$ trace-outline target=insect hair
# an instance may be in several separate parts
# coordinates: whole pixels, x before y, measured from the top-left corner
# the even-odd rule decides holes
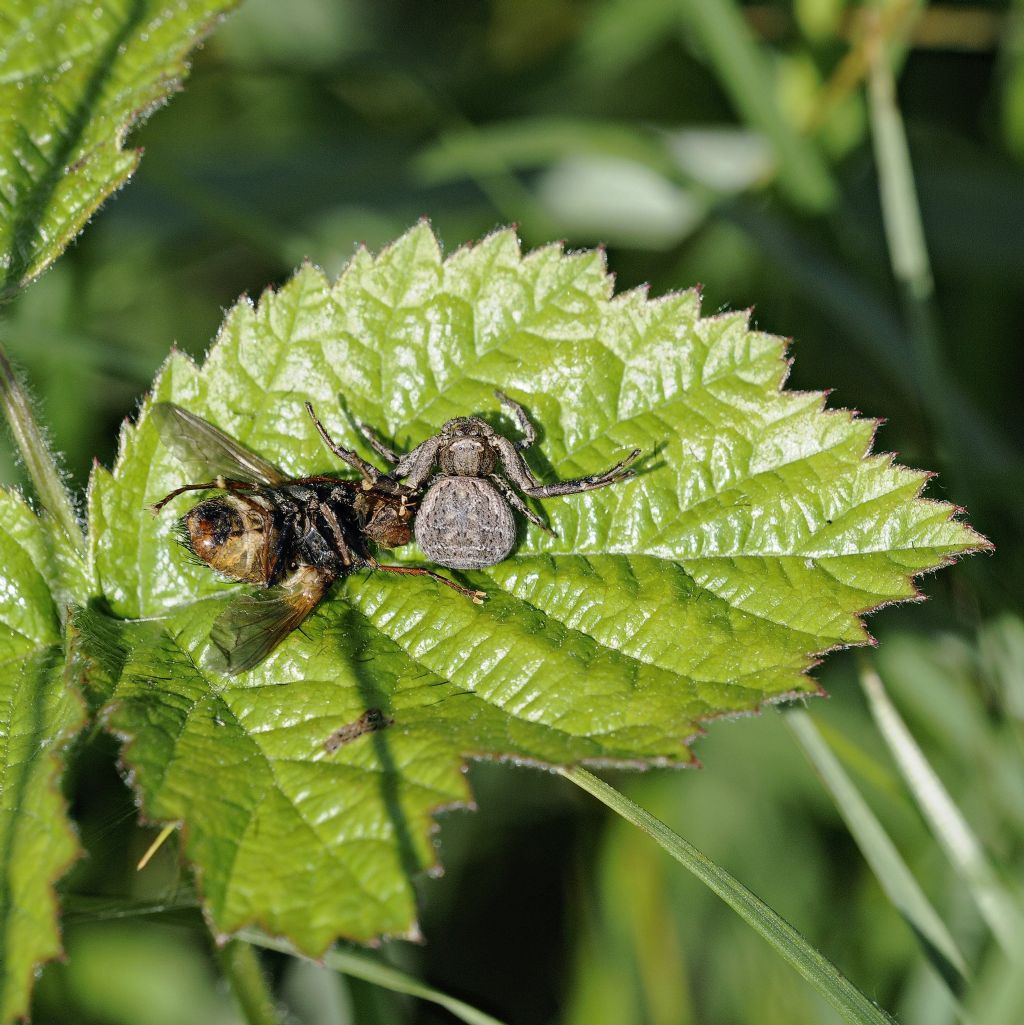
[[[175,541],[186,553],[186,562],[191,565],[202,566],[208,566],[207,561],[203,559],[196,553],[187,524],[187,514],[175,520],[172,527],[172,535]]]

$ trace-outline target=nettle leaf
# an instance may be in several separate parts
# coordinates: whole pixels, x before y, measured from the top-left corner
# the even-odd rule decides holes
[[[557,539],[529,525],[509,560],[463,578],[490,595],[479,607],[429,580],[360,572],[342,582],[304,628],[254,671],[231,679],[201,669],[200,658],[212,620],[235,591],[172,543],[172,515],[155,518],[144,507],[187,479],[145,415],[124,430],[115,471],[98,470],[91,483],[90,508],[95,572],[115,620],[82,625],[109,682],[108,722],[123,735],[147,815],[185,823],[187,852],[199,870],[208,915],[224,934],[254,922],[317,954],[338,934],[360,939],[415,930],[411,872],[435,864],[429,827],[435,810],[471,800],[461,771],[466,757],[506,758],[546,764],[681,765],[694,760],[687,744],[709,718],[753,711],[766,702],[818,690],[806,673],[819,652],[869,639],[859,615],[877,605],[916,596],[910,579],[986,542],[954,518],[952,506],[917,498],[927,476],[867,454],[876,424],[824,408],[822,394],[781,391],[787,371],[782,340],[750,329],[744,313],[701,318],[695,291],[650,301],[640,290],[614,297],[602,254],[548,247],[522,257],[514,233],[502,231],[443,260],[430,227],[420,224],[377,258],[360,251],[335,285],[306,265],[278,292],[235,306],[201,369],[175,353],[154,387],[155,398],[182,403],[297,476],[337,469],[302,408],[311,399],[337,439],[371,457],[351,419],[370,421],[406,451],[454,416],[480,412],[513,435],[493,395],[498,386],[525,404],[542,433],[528,460],[543,480],[603,470],[635,446],[646,452],[637,478],[627,484],[543,503]],[[371,709],[394,722],[327,753],[324,740]]]
[[[142,151],[121,149],[127,130],[177,88],[187,70],[186,56],[224,12],[235,6],[238,0],[94,0],[90,3],[7,0],[0,11],[0,198],[0,292],[11,293],[40,274],[62,251],[104,200],[127,180],[138,163]]]
[[[54,534],[18,496],[8,492],[0,492],[0,661],[0,949],[0,1023],[27,1014],[31,982],[37,966],[61,953],[54,885],[80,853],[60,789],[64,746],[84,722],[83,702],[65,681],[60,615],[51,594],[58,582],[60,556],[53,553]]]

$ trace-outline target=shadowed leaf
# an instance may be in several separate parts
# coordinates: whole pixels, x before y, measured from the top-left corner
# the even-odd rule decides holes
[[[102,202],[126,181],[136,167],[142,151],[121,149],[129,128],[172,94],[187,71],[186,56],[224,12],[235,6],[234,0],[106,0],[86,4],[63,0],[42,4],[27,0],[11,0],[0,12],[0,187],[0,268],[2,292],[9,295],[39,275],[66,247]]]
[[[61,953],[54,885],[78,855],[78,844],[59,789],[63,744],[83,723],[82,703],[65,681],[59,615],[51,595],[53,567],[52,535],[24,502],[12,493],[0,493],[0,654],[0,948],[0,1023],[27,1015],[31,983],[37,966]]]

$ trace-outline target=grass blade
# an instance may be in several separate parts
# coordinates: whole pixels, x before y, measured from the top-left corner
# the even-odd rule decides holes
[[[894,275],[916,303],[929,302],[933,294],[934,284],[916,192],[913,173],[903,120],[896,101],[894,76],[883,36],[879,30],[870,49],[868,85],[872,131],[886,235]]]
[[[409,995],[441,1006],[467,1025],[504,1025],[501,1021],[460,1000],[425,985],[403,972],[366,955],[352,951],[336,948],[328,951],[322,958],[323,963],[334,970],[395,992]],[[240,935],[249,943],[294,956],[301,956],[287,941],[265,935],[253,930],[244,930]]]
[[[1019,949],[1024,932],[1024,921],[1013,897],[1000,882],[979,841],[918,745],[889,697],[880,676],[865,657],[861,662],[859,677],[876,723],[913,795],[938,842],[970,891],[985,921],[1004,950],[1010,955]]]
[[[743,120],[769,138],[775,150],[779,166],[779,185],[793,204],[805,210],[820,211],[832,207],[836,194],[835,184],[825,161],[815,144],[803,136],[789,123],[776,102],[776,90],[771,68],[763,48],[758,45],[737,3],[732,0],[681,0],[679,7],[682,23],[695,36]]]
[[[792,926],[731,875],[659,820],[609,785],[581,767],[559,769],[562,775],[595,797],[626,820],[644,831],[675,859],[718,895],[767,941],[850,1022],[860,1025],[893,1025],[893,1019],[874,1004]]]
[[[886,832],[821,736],[808,713],[802,709],[792,708],[784,713],[785,721],[823,782],[854,839],[887,896],[917,936],[929,959],[957,998],[963,989],[967,972],[965,959],[944,923],[932,906]]]
[[[897,102],[896,85],[889,53],[889,42],[876,22],[873,39],[869,43],[868,97],[872,139],[878,172],[883,221],[893,274],[905,298],[914,374],[922,407],[928,412],[934,434],[944,443],[947,472],[965,503],[973,499],[966,489],[962,467],[968,464],[963,428],[952,416],[954,392],[944,364],[934,299],[934,284],[903,118]]]

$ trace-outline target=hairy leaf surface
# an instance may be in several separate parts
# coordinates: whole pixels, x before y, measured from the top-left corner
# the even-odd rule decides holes
[[[173,510],[156,519],[144,508],[186,479],[145,415],[125,431],[114,472],[96,471],[89,496],[95,572],[115,615],[148,620],[84,628],[110,680],[109,722],[124,736],[148,814],[186,823],[188,853],[200,869],[208,914],[225,933],[254,921],[316,954],[337,934],[363,939],[415,928],[409,871],[434,863],[428,828],[433,810],[470,799],[460,773],[465,757],[510,758],[548,764],[685,765],[702,722],[817,689],[805,674],[819,652],[869,639],[859,615],[880,604],[915,597],[911,578],[985,542],[952,517],[952,507],[918,498],[927,476],[868,453],[875,425],[844,411],[825,411],[823,395],[782,391],[787,369],[781,339],[751,330],[743,313],[701,318],[695,291],[652,300],[639,290],[615,297],[601,254],[548,247],[524,256],[507,230],[443,259],[431,230],[422,223],[377,258],[360,251],[335,285],[306,265],[280,291],[234,307],[202,368],[174,354],[155,385],[155,398],[180,402],[297,476],[336,469],[302,407],[310,399],[339,441],[373,458],[351,423],[366,419],[405,452],[454,416],[478,412],[512,437],[516,431],[493,397],[498,386],[523,403],[540,429],[540,443],[527,457],[543,481],[603,470],[635,446],[646,453],[632,482],[542,503],[557,538],[528,525],[509,560],[462,578],[490,595],[479,607],[431,581],[360,572],[338,585],[310,622],[255,671],[230,680],[198,668],[209,625],[234,590],[172,543]],[[394,723],[327,753],[324,742],[372,708]],[[417,559],[414,547],[394,558]]]
[[[58,585],[59,558],[52,549],[53,535],[18,496],[0,491],[0,705],[0,1023],[27,1014],[30,988],[36,966],[61,953],[54,885],[78,854],[78,846],[59,788],[63,745],[82,723],[83,705],[64,679],[60,618],[50,590]]]
[[[184,59],[221,14],[235,5],[236,0],[98,0],[84,4],[75,0],[8,0],[0,9],[0,273],[3,293],[10,293],[40,274],[64,249],[102,202],[126,181],[137,165],[142,151],[120,148],[130,127],[172,93],[188,69]]]

